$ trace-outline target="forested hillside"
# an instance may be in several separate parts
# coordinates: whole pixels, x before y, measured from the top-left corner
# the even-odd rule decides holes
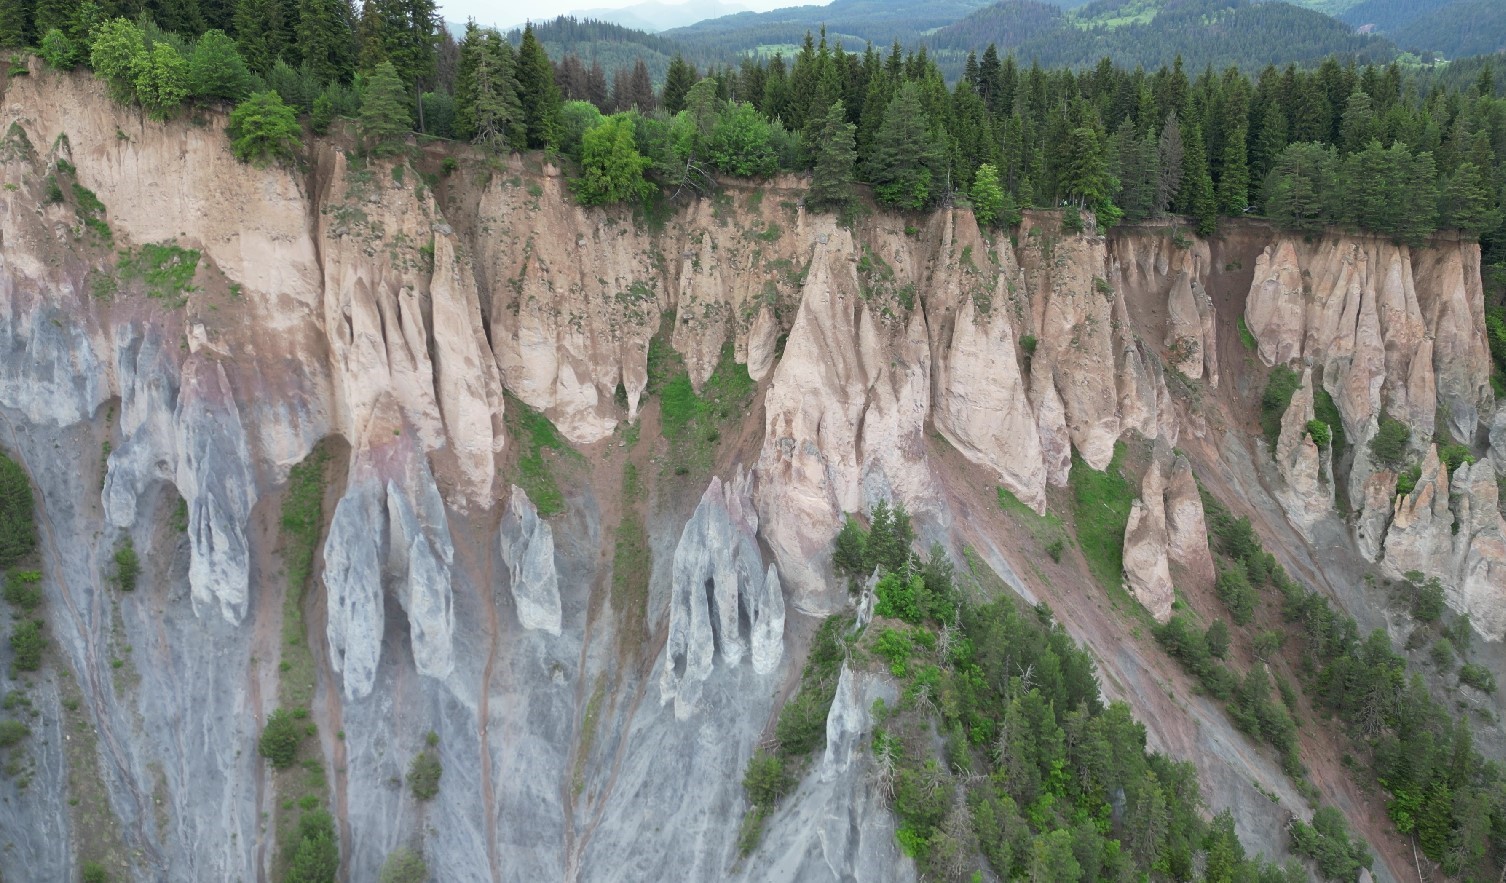
[[[1353,57],[1361,61],[1384,62],[1396,57],[1396,48],[1383,37],[1355,33],[1348,25],[1325,15],[1284,3],[1264,3],[1245,0],[1171,0],[1157,4],[1136,0],[1101,0],[1066,15],[1033,0],[1007,0],[947,26],[926,40],[937,49],[968,50],[992,43],[1026,61],[1038,60],[1042,65],[1085,67],[1106,56],[1125,66],[1160,67],[1180,55],[1188,69],[1237,65],[1253,69],[1268,64],[1313,63],[1329,56]]]

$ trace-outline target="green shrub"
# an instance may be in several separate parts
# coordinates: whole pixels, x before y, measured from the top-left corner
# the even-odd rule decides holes
[[[140,566],[139,559],[135,551],[130,537],[126,536],[115,552],[113,558],[115,566],[114,582],[121,591],[130,592],[136,589],[140,572]]]
[[[8,568],[32,552],[37,541],[34,519],[34,502],[30,483],[26,473],[17,462],[0,452],[0,568]]]
[[[1445,597],[1443,588],[1438,578],[1434,577],[1423,580],[1423,575],[1415,571],[1406,573],[1406,578],[1413,592],[1411,603],[1412,614],[1419,622],[1433,622],[1440,618],[1445,608]]]
[[[861,579],[867,576],[863,571],[866,555],[867,534],[853,516],[848,515],[835,540],[832,560],[834,568],[838,574],[852,578]]]
[[[1340,456],[1347,446],[1347,438],[1343,428],[1343,421],[1336,404],[1329,393],[1321,385],[1315,384],[1314,393],[1314,410],[1316,419],[1326,424],[1331,432],[1332,449],[1336,457]]]
[[[443,769],[441,762],[436,754],[428,750],[423,750],[414,756],[410,764],[407,778],[412,792],[417,799],[427,801],[437,796]]]
[[[41,573],[37,571],[12,571],[7,574],[3,594],[5,600],[18,608],[24,613],[31,613],[41,604],[43,597],[40,585]]]
[[[1437,667],[1443,670],[1451,670],[1456,658],[1456,651],[1454,645],[1450,639],[1444,637],[1438,639],[1434,644],[1430,652],[1430,658]]]
[[[840,637],[852,620],[834,615],[824,620],[812,640],[811,648],[802,672],[800,687],[795,696],[788,700],[781,709],[776,724],[775,733],[779,754],[786,759],[801,757],[808,754],[824,743],[826,721],[835,692],[841,665],[846,656],[846,649]]]
[[[0,721],[0,749],[7,749],[18,744],[30,735],[30,729],[25,723],[19,720],[8,719]]]
[[[1392,418],[1383,412],[1379,420],[1377,435],[1370,441],[1369,450],[1378,464],[1388,469],[1399,470],[1405,462],[1411,433],[1409,427],[1401,421]]]
[[[917,573],[907,577],[890,571],[879,580],[875,589],[877,600],[874,610],[876,616],[896,618],[917,625],[922,620],[922,609],[921,602],[925,589],[923,578]]]
[[[90,860],[83,863],[81,867],[81,883],[109,883],[111,877],[107,870],[100,862]]]
[[[1216,659],[1224,659],[1230,647],[1230,635],[1227,625],[1221,620],[1215,620],[1209,627],[1205,633],[1205,642],[1210,656]]]
[[[1232,619],[1238,625],[1246,625],[1253,616],[1256,599],[1256,592],[1250,581],[1245,564],[1240,559],[1231,562],[1219,572],[1215,585],[1216,593],[1229,611]]]
[[[335,828],[332,817],[328,811],[320,809],[304,813],[299,820],[296,844],[284,883],[335,883],[339,868],[339,855]]]
[[[1280,432],[1282,419],[1289,407],[1292,398],[1301,385],[1301,375],[1285,365],[1279,365],[1271,370],[1261,401],[1261,424],[1270,450],[1274,452]]]
[[[419,853],[406,847],[398,847],[388,854],[379,874],[379,883],[425,883],[428,879],[428,869],[425,861]]]
[[[1473,663],[1468,663],[1462,666],[1458,674],[1461,683],[1487,693],[1494,693],[1496,689],[1496,683],[1493,674],[1483,666]]]
[[[43,654],[48,642],[43,630],[43,622],[33,619],[17,623],[13,628],[10,638],[10,646],[13,656],[13,667],[19,672],[30,672],[39,670]]]
[[[1395,491],[1397,495],[1410,495],[1415,489],[1417,484],[1420,480],[1422,469],[1420,465],[1414,465],[1400,472],[1397,479]]]
[[[1307,432],[1315,444],[1321,448],[1330,444],[1334,435],[1328,423],[1315,419],[1308,422],[1306,426]]]
[[[1237,321],[1237,326],[1242,345],[1249,351],[1254,352],[1258,350],[1258,342],[1248,326],[1243,316],[1240,316]]]
[[[1372,860],[1368,849],[1362,841],[1352,840],[1343,816],[1336,808],[1325,806],[1316,810],[1311,825],[1294,818],[1289,827],[1294,852],[1315,860],[1321,874],[1329,881],[1353,881],[1358,876],[1360,869],[1370,867]]]
[[[270,715],[259,742],[258,751],[275,769],[286,769],[296,762],[304,731],[293,711],[280,707]]]
[[[750,803],[757,807],[765,808],[774,806],[778,800],[790,791],[795,783],[786,766],[785,762],[779,755],[758,750],[748,762],[743,783],[744,789]]]
[[[287,106],[277,92],[265,91],[251,94],[232,111],[227,132],[231,140],[232,153],[241,161],[263,166],[271,162],[291,159],[301,146],[301,131],[293,108]]]
[[[1466,445],[1454,443],[1441,446],[1438,452],[1439,458],[1447,467],[1450,475],[1457,471],[1461,465],[1477,463],[1477,459]]]

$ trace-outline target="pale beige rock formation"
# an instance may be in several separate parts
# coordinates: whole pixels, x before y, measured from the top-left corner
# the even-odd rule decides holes
[[[1191,464],[1184,455],[1178,454],[1174,459],[1165,490],[1165,509],[1168,537],[1168,556],[1171,564],[1178,568],[1178,576],[1192,589],[1203,591],[1211,589],[1216,576],[1210,549],[1204,508]]]
[[[1171,577],[1168,550],[1170,545],[1164,496],[1165,488],[1161,468],[1153,460],[1142,481],[1140,498],[1133,502],[1126,527],[1123,552],[1125,577],[1132,594],[1157,620],[1163,622],[1170,618],[1175,593]]]

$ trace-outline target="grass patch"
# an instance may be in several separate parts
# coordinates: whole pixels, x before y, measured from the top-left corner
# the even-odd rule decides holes
[[[1258,342],[1248,326],[1243,316],[1237,319],[1237,326],[1240,339],[1243,345],[1248,351],[1253,352],[1258,351]]]
[[[1095,471],[1074,452],[1069,482],[1073,493],[1075,525],[1079,546],[1093,574],[1111,595],[1122,594],[1123,564],[1122,560],[1124,536],[1130,510],[1136,495],[1135,488],[1122,472],[1125,448],[1123,443],[1116,443],[1111,462],[1105,471]]]
[[[331,455],[321,443],[300,463],[292,468],[282,503],[279,523],[287,581],[283,599],[279,688],[279,703],[282,707],[303,710],[311,704],[316,678],[315,663],[307,638],[302,606],[306,587],[312,575],[314,557],[323,527],[323,499]]]
[[[1320,385],[1314,383],[1314,406],[1315,418],[1328,426],[1331,432],[1332,449],[1336,458],[1341,456],[1347,445],[1347,439],[1343,427],[1343,423],[1338,409],[1330,394]]]
[[[1261,402],[1261,425],[1270,450],[1273,454],[1280,434],[1282,418],[1289,407],[1292,398],[1301,385],[1301,376],[1295,371],[1284,365],[1277,365],[1270,373]]]
[[[129,281],[142,281],[148,296],[166,301],[175,306],[181,306],[189,293],[198,290],[193,283],[198,267],[200,252],[194,249],[185,249],[171,243],[149,244],[136,249],[122,250],[119,254],[118,270],[122,279]]]
[[[527,494],[541,517],[550,517],[565,512],[565,500],[557,480],[545,456],[545,450],[551,450],[560,455],[574,454],[573,450],[547,417],[515,398],[507,396],[506,412],[512,425],[513,435],[523,444],[516,468],[515,481]]]
[[[583,792],[585,767],[594,745],[606,686],[604,676],[598,674],[594,688],[585,710],[581,725],[581,732],[574,762],[572,766],[572,791],[577,797]]]
[[[659,393],[661,432],[669,446],[667,465],[677,476],[708,471],[721,436],[721,425],[743,415],[756,386],[745,367],[735,363],[731,341],[723,346],[718,363],[698,395],[693,387],[681,356],[662,340],[666,335],[662,332],[651,339],[648,357],[648,393]]]
[[[999,486],[997,492],[1000,508],[1005,512],[1027,527],[1038,544],[1053,560],[1059,562],[1064,551],[1068,540],[1068,533],[1059,517],[1049,512],[1043,515],[1038,514],[1006,488]]]
[[[624,512],[615,534],[611,597],[612,605],[623,625],[620,638],[623,649],[640,647],[646,635],[646,619],[649,583],[652,565],[650,548],[641,516],[629,506]]]

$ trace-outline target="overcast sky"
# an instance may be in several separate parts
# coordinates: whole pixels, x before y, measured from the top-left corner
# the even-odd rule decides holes
[[[480,24],[506,27],[522,23],[526,20],[543,21],[575,10],[624,7],[636,4],[641,0],[439,0],[440,11],[447,21],[462,22],[473,16]],[[742,6],[755,10],[765,10],[809,3],[818,4],[822,0],[740,0]],[[695,4],[699,0],[686,0],[686,4]]]

